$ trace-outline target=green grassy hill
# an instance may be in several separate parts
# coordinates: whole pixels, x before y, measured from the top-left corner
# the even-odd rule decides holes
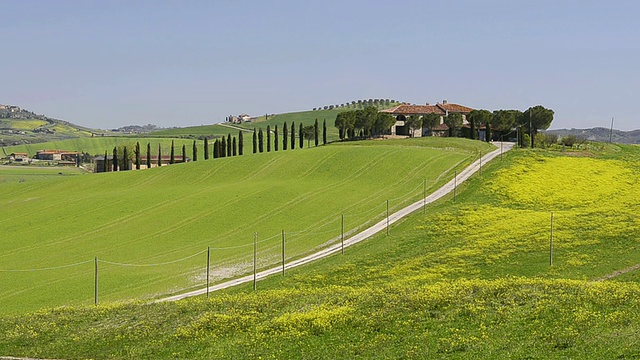
[[[348,249],[344,255],[336,255],[307,266],[290,270],[285,277],[275,275],[259,283],[257,293],[248,284],[203,298],[163,304],[127,304],[46,310],[28,315],[0,318],[0,330],[6,335],[0,342],[0,353],[24,356],[70,358],[359,358],[558,358],[633,358],[639,354],[640,287],[633,271],[611,278],[616,273],[640,263],[640,256],[636,251],[640,226],[635,210],[640,207],[640,147],[608,145],[599,150],[562,153],[543,151],[517,151],[493,162],[461,188],[455,203],[451,196],[393,226],[389,235],[382,234]],[[549,264],[551,211],[554,215],[553,265]]]
[[[218,280],[246,274],[251,268],[254,231],[259,235],[259,267],[263,268],[280,262],[281,230],[287,231],[287,258],[292,259],[338,240],[343,213],[347,232],[355,231],[369,220],[382,218],[388,199],[392,211],[422,197],[424,180],[431,191],[477,157],[477,150],[488,151],[492,146],[482,142],[459,139],[426,138],[422,139],[359,142],[283,152],[275,152],[172,165],[150,170],[62,177],[45,182],[31,181],[0,183],[0,226],[3,230],[3,240],[0,246],[0,312],[16,313],[48,306],[91,303],[93,299],[94,257],[100,260],[100,300],[107,301],[153,297],[199,287],[204,284],[205,252],[208,246],[212,249],[213,278]]]

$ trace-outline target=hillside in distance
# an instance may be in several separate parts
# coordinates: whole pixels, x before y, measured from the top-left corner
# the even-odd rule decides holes
[[[603,142],[609,142],[611,137],[611,141],[615,143],[634,144],[640,144],[640,130],[624,131],[614,129],[612,135],[610,129],[599,127],[583,129],[558,129],[545,131],[548,133],[557,135],[559,137],[563,137],[572,135],[592,141]]]
[[[61,120],[38,114],[13,105],[0,105],[0,146],[8,146],[42,142],[83,137],[90,137],[94,134],[103,134],[105,131],[92,129]]]

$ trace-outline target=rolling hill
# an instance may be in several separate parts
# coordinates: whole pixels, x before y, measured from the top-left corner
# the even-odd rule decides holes
[[[0,318],[0,329],[6,336],[0,340],[0,353],[37,357],[82,358],[168,358],[319,358],[581,358],[585,359],[630,358],[637,354],[640,311],[640,291],[633,265],[640,263],[637,247],[640,225],[633,211],[639,206],[640,147],[607,144],[603,150],[585,157],[585,152],[517,151],[487,165],[482,176],[476,176],[463,186],[455,203],[450,197],[428,208],[426,213],[416,213],[392,228],[389,236],[381,234],[340,254],[262,281],[257,292],[246,285],[204,298],[171,303],[141,304],[131,303],[43,310],[29,315]],[[550,214],[555,214],[553,265],[549,265]]]
[[[0,300],[3,305],[0,311],[14,313],[63,304],[85,304],[93,302],[94,257],[98,258],[100,270],[100,300],[111,301],[138,298],[150,298],[202,286],[206,247],[212,248],[213,279],[227,279],[247,273],[251,269],[252,243],[256,231],[259,239],[259,268],[267,267],[280,261],[282,229],[287,233],[287,259],[293,259],[339,240],[342,214],[347,234],[384,215],[387,199],[392,210],[423,197],[424,180],[428,190],[433,190],[476,157],[477,153],[494,147],[486,143],[461,139],[424,138],[420,139],[357,142],[171,165],[147,170],[59,177],[48,181],[6,181],[0,184],[0,224],[4,233],[0,251]]]

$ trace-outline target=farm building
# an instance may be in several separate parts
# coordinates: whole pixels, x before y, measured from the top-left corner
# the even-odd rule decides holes
[[[450,113],[461,113],[463,116],[463,123],[467,125],[466,117],[473,109],[462,105],[449,103],[447,100],[443,100],[442,103],[436,103],[436,105],[431,105],[427,103],[423,105],[402,104],[389,109],[381,110],[379,112],[388,113],[396,118],[396,123],[391,127],[391,135],[406,135],[415,137],[430,136],[446,136],[449,129],[444,122],[444,118]],[[440,116],[440,123],[431,129],[424,127],[421,129],[412,130],[406,125],[406,121],[409,116],[415,115],[420,117],[429,114],[436,114]]]
[[[13,153],[11,153],[8,157],[9,160],[15,162],[28,162],[29,160],[28,154],[27,153],[15,152]]]
[[[72,162],[76,163],[79,153],[74,151],[58,150],[41,150],[36,153],[35,159],[41,160],[52,161],[63,161]]]

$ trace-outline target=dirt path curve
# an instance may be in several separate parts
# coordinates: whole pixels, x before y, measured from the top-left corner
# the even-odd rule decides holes
[[[418,201],[390,215],[388,221],[389,225],[393,224],[402,218],[417,210],[421,209],[425,203],[429,204],[441,198],[447,194],[453,191],[455,184],[460,184],[469,178],[480,169],[480,166],[500,155],[501,151],[499,142],[496,142],[497,149],[485,155],[479,160],[477,160],[458,174],[456,179],[453,179],[434,192],[427,196],[425,200]],[[342,247],[339,243],[307,256],[285,264],[285,270],[297,267],[328,256],[340,252]],[[360,242],[386,229],[387,223],[386,218],[368,228],[344,241],[344,248]],[[254,275],[252,274],[246,276],[214,285],[209,286],[209,292],[223,289],[253,281]],[[206,287],[197,290],[160,299],[156,302],[173,301],[180,300],[186,298],[206,294],[207,290]],[[256,279],[259,280],[274,274],[281,273],[283,266],[278,266],[256,273]],[[501,150],[505,152],[508,151],[513,147],[514,143],[510,143],[504,142]]]
[[[246,132],[254,132],[251,130],[240,127],[225,123],[218,123],[218,125],[229,128]]]
[[[608,280],[627,273],[640,269],[640,264],[637,264],[630,267],[621,270],[617,270],[612,273],[593,280],[593,281],[598,282]]]

